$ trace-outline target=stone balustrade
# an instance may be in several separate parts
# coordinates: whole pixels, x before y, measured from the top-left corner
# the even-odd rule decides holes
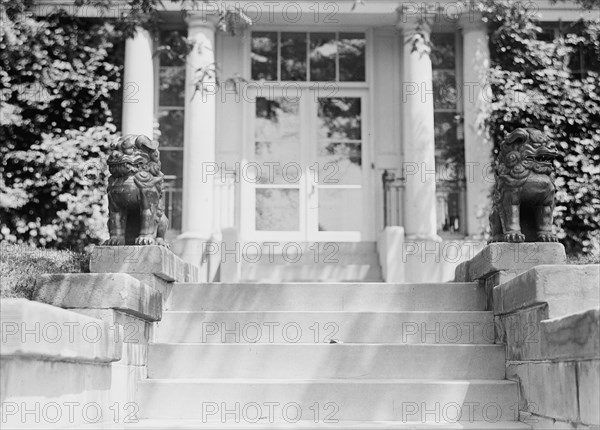
[[[137,380],[147,378],[148,343],[152,340],[154,323],[162,318],[163,307],[174,282],[192,282],[198,280],[198,268],[182,261],[166,248],[157,246],[101,247],[93,249],[90,262],[91,273],[41,275],[36,282],[33,301],[22,299],[2,299],[1,326],[2,347],[0,351],[2,390],[2,428],[29,428],[100,427],[121,428],[128,423],[136,421],[137,402],[135,397]]]
[[[496,342],[506,344],[506,378],[519,382],[520,392],[519,412],[521,420],[535,429],[589,428],[600,425],[599,399],[598,388],[600,384],[600,265],[566,265],[564,248],[559,244],[527,243],[518,244],[495,243],[486,247],[472,259],[457,267],[455,277],[457,281],[478,281],[487,294],[488,309],[493,310],[495,316]]]

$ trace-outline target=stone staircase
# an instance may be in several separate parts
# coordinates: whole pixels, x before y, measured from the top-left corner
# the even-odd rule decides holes
[[[247,282],[379,282],[383,280],[376,247],[376,242],[267,242],[246,244],[241,252],[241,282]]]
[[[485,310],[485,292],[475,283],[418,284],[372,283],[299,283],[175,284],[148,353],[148,378],[138,383],[137,398],[141,420],[127,428],[270,429],[306,428],[315,429],[419,429],[423,428],[526,429],[530,427],[517,421],[518,385],[505,379],[505,353],[503,345],[494,344],[493,314]]]

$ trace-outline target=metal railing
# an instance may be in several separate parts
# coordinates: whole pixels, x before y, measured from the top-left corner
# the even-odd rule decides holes
[[[383,192],[384,227],[393,226],[402,226],[404,223],[404,210],[403,206],[405,185],[405,177],[396,177],[395,173],[385,169],[382,175]]]
[[[235,226],[235,213],[236,179],[230,175],[226,177],[218,175],[214,178],[213,193],[213,231],[217,232],[225,228]],[[165,207],[165,213],[170,223],[170,229],[175,233],[180,233],[182,228],[182,188],[176,186],[178,177],[175,175],[165,175],[164,180],[163,195]]]
[[[181,212],[182,192],[181,188],[176,187],[177,175],[164,175],[163,196],[165,207],[165,214],[169,221],[169,228],[172,230],[181,231]]]
[[[466,190],[466,183],[464,179],[460,179],[455,181],[436,181],[436,193],[437,203],[438,217],[441,224],[439,228],[440,233],[455,234],[465,233],[467,229],[466,222],[467,207]],[[404,204],[404,198],[406,182],[404,177],[401,176],[397,177],[395,172],[385,169],[382,175],[383,193],[383,201],[384,227],[393,226],[403,226],[405,221]],[[450,214],[448,203],[449,198],[451,194],[458,194],[458,207],[457,213]]]

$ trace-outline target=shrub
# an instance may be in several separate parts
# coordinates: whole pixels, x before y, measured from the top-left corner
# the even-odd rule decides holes
[[[488,1],[484,16],[490,23],[490,50],[492,66],[489,76],[493,97],[489,111],[482,113],[482,118],[496,145],[502,141],[507,133],[519,127],[533,127],[544,131],[563,150],[563,156],[555,162],[557,191],[555,217],[559,238],[570,254],[591,253],[597,252],[597,240],[600,230],[600,143],[600,75],[591,68],[585,76],[574,76],[569,66],[576,52],[584,52],[595,70],[600,64],[600,24],[597,20],[565,25],[558,39],[548,42],[541,39],[542,29],[534,19],[535,15],[520,3],[505,1]]]
[[[113,119],[120,106],[120,68],[118,59],[122,57],[120,34],[108,21],[85,20],[58,12],[42,19],[35,19],[27,11],[22,1],[1,5],[0,56],[0,94],[2,98],[0,134],[0,168],[3,173],[0,182],[0,240],[45,247],[81,249],[98,241],[102,233],[106,209],[102,197],[104,193],[106,144],[114,138],[118,125]]]

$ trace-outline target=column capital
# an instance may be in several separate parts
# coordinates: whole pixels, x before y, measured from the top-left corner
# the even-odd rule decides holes
[[[209,13],[205,11],[197,10],[193,11],[188,11],[184,19],[189,28],[193,28],[204,27],[209,29],[216,32],[217,25],[220,19],[220,17],[213,13]]]
[[[487,23],[483,19],[482,13],[478,11],[469,11],[469,13],[462,14],[458,22],[463,31],[487,31]]]
[[[419,29],[420,31],[430,33],[431,31],[431,27],[430,23],[434,21],[437,14],[438,13],[436,9],[424,4],[408,3],[400,5],[396,10],[397,16],[396,27],[401,30],[408,33],[413,32]]]

